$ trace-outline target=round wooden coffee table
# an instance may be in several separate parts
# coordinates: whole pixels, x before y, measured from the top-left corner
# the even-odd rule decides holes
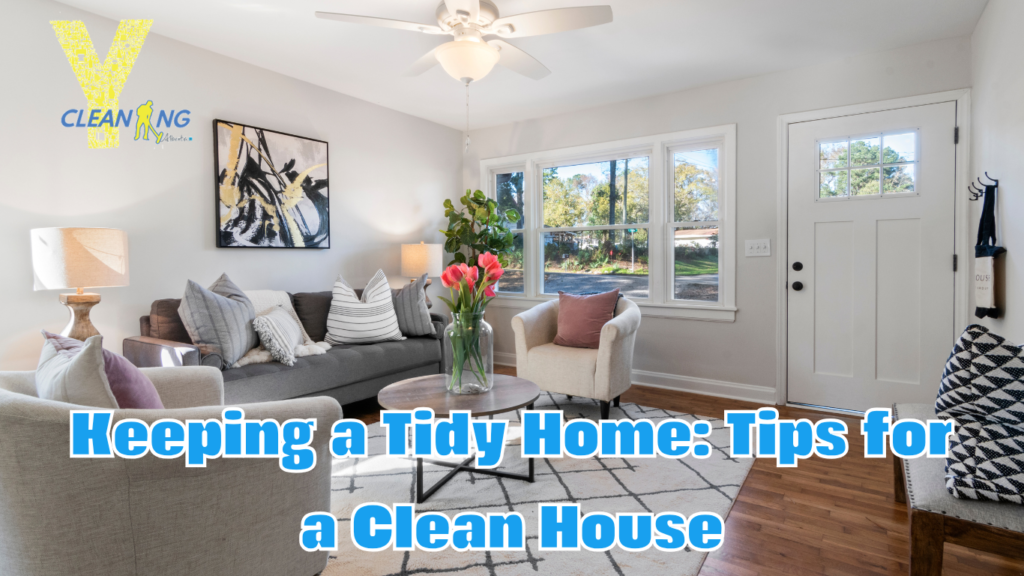
[[[378,395],[378,403],[384,408],[390,410],[414,410],[420,408],[431,408],[437,418],[449,417],[452,411],[469,411],[473,417],[486,416],[519,410],[523,408],[530,409],[540,394],[540,389],[535,383],[521,378],[504,375],[495,375],[493,390],[483,394],[451,394],[446,390],[447,375],[439,374],[404,380],[385,387]],[[417,503],[422,503],[460,471],[472,471],[480,474],[504,478],[534,482],[534,460],[528,458],[528,474],[524,475],[488,469],[478,469],[469,464],[477,457],[474,455],[460,463],[431,460],[427,462],[454,469],[428,489],[424,490],[423,475],[423,458],[417,457],[416,474],[416,485]]]

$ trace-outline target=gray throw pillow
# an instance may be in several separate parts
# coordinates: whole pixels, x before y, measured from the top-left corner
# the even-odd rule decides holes
[[[427,274],[400,289],[392,289],[393,301],[401,333],[406,336],[427,336],[435,334],[434,329],[426,303],[425,285]]]
[[[256,310],[247,296],[224,273],[208,290],[189,280],[178,312],[193,343],[198,346],[202,356],[215,355],[220,358],[219,367],[223,370],[234,364],[247,352],[259,343],[253,324]]]

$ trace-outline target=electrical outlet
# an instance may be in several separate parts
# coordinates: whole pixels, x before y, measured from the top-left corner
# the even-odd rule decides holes
[[[761,239],[757,240],[745,240],[745,257],[767,257],[771,255],[770,239]]]

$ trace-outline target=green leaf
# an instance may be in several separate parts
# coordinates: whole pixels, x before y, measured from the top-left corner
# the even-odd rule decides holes
[[[461,252],[458,252],[453,255],[453,263],[465,263],[467,262],[465,254]]]
[[[481,191],[480,190],[476,190],[473,194],[473,198],[478,202],[485,202],[487,198],[485,194]]]
[[[511,222],[516,222],[520,219],[520,215],[517,211],[513,209],[508,209],[505,214],[505,218]]]

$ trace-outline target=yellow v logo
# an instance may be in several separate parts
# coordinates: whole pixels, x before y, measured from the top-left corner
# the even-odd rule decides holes
[[[84,23],[80,21],[54,21],[50,22],[88,101],[88,114],[99,109],[101,117],[109,111],[116,116],[118,112],[118,99],[152,24],[152,20],[121,20],[105,60],[101,64]],[[119,144],[119,129],[111,125],[107,127],[91,127],[87,128],[89,148],[116,148]]]

